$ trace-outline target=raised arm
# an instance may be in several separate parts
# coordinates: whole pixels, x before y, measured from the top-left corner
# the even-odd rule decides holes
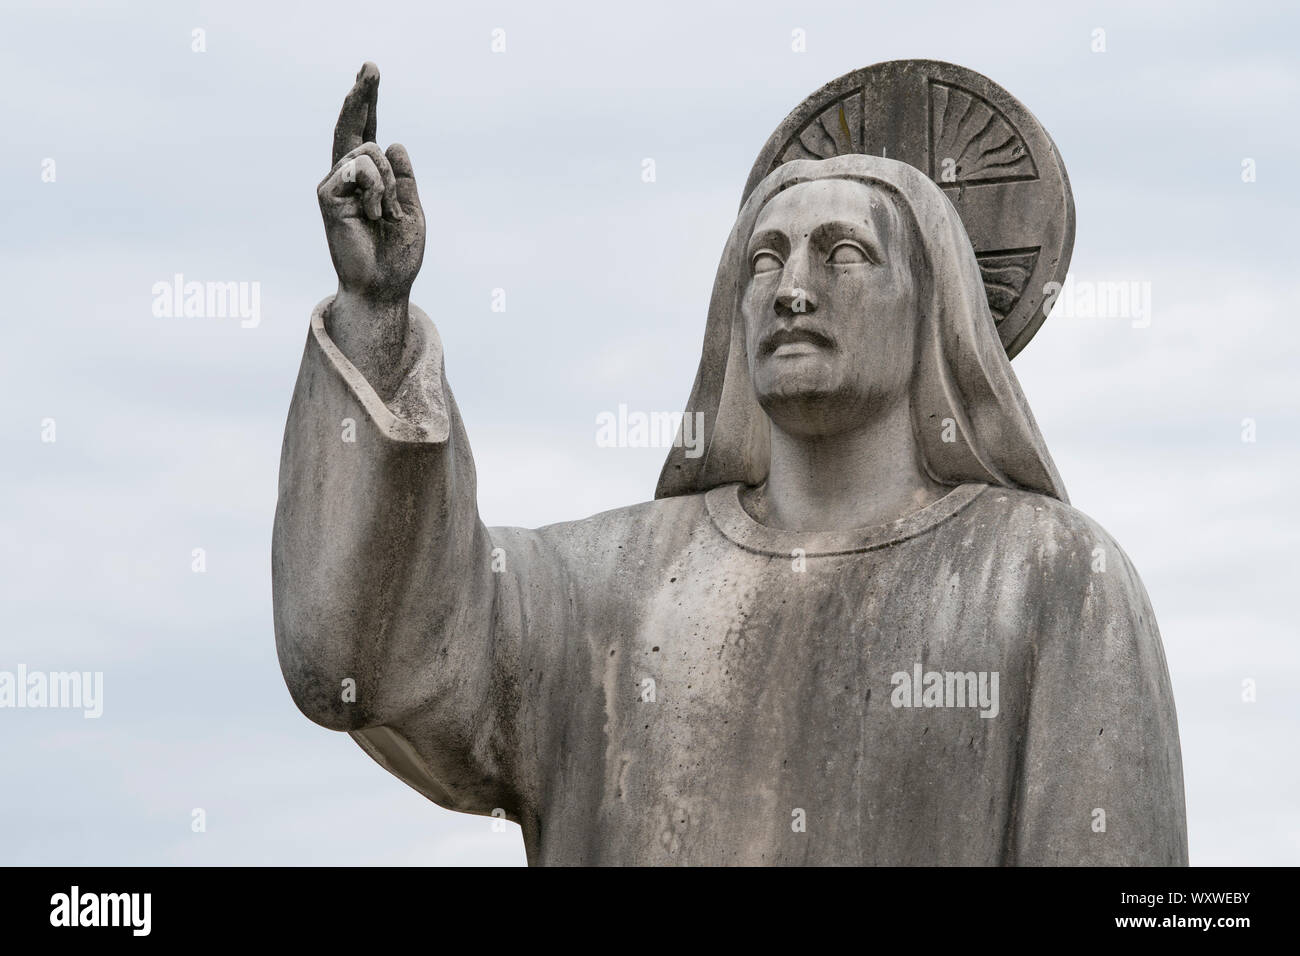
[[[374,141],[378,70],[366,63],[344,103],[335,134],[332,168],[317,191],[340,288],[314,312],[284,438],[273,544],[273,585],[277,647],[283,673],[296,704],[312,721],[351,733],[373,757],[436,801],[455,809],[482,812],[509,805],[518,644],[512,629],[499,627],[491,541],[477,514],[474,468],[463,426],[444,376],[440,340],[429,318],[409,304],[409,291],[423,257],[424,221],[409,157],[399,144],[382,152]]]

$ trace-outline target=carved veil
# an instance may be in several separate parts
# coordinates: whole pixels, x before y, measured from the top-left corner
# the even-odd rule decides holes
[[[919,287],[916,363],[912,385],[913,425],[927,470],[937,482],[952,485],[973,481],[1031,491],[1068,501],[1065,490],[997,334],[972,246],[956,210],[936,184],[910,164],[866,154],[847,154],[819,161],[799,160],[780,165],[754,189],[740,211],[719,265],[709,309],[702,357],[686,412],[704,414],[703,455],[690,459],[683,444],[673,446],[660,476],[655,498],[699,493],[735,481],[757,486],[766,479],[770,455],[769,422],[758,403],[749,375],[740,304],[749,275],[744,253],[760,210],[779,191],[801,183],[833,177],[858,181],[891,194],[921,249],[926,268]]]

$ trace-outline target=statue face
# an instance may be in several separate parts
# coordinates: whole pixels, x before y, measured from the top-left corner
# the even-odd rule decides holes
[[[828,179],[798,184],[774,196],[759,213],[747,250],[749,278],[742,302],[749,372],[761,406],[776,425],[798,435],[830,435],[865,425],[872,416],[907,398],[912,373],[917,313],[909,240],[890,195],[852,180]]]

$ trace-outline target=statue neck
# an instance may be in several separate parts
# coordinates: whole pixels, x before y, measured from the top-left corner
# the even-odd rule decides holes
[[[921,453],[913,429],[909,403],[904,399],[860,428],[832,435],[810,436],[791,434],[772,422],[770,466],[767,481],[751,495],[747,507],[758,522],[781,530],[804,531],[842,530],[884,524],[909,515],[945,495],[950,489],[933,480],[923,468]]]

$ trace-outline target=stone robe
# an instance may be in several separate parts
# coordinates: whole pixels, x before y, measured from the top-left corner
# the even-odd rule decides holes
[[[885,526],[820,533],[781,532],[758,524],[741,506],[737,483],[538,529],[486,528],[478,518],[471,451],[443,373],[441,347],[432,322],[412,307],[416,359],[387,407],[327,336],[321,303],[313,317],[285,435],[273,549],[276,634],[284,674],[298,707],[325,727],[348,731],[375,760],[444,808],[518,820],[531,864],[1184,864],[1186,852],[1182,775],[1173,699],[1161,642],[1146,593],[1126,556],[1099,526],[1069,506],[1046,496],[977,483],[960,484],[932,505]],[[921,673],[998,675],[996,716],[970,701],[901,692],[919,664]]]

